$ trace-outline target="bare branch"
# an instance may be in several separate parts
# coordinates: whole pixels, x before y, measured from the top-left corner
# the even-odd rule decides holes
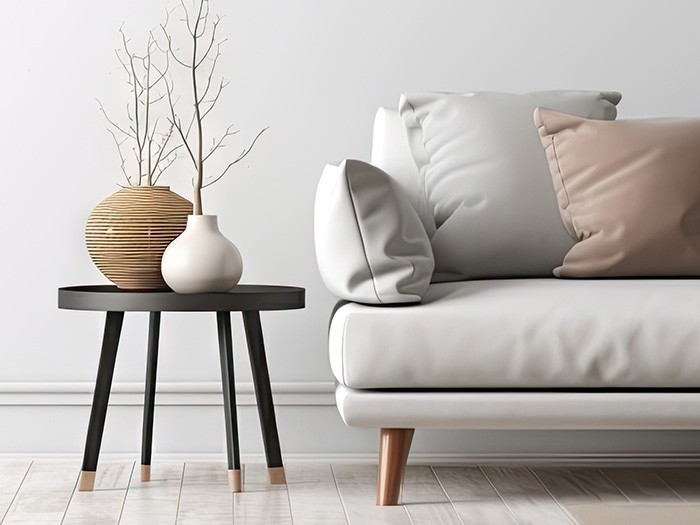
[[[153,184],[156,184],[162,175],[177,159],[177,155],[175,155],[171,157],[170,158],[166,157],[166,162],[164,166],[160,167],[159,166],[158,173],[156,176],[153,181]]]
[[[191,36],[194,36],[194,31],[191,27],[190,21],[189,12],[184,2],[184,0],[180,0],[180,3],[182,7],[183,11],[185,15],[185,19],[184,20],[186,24],[186,26]]]
[[[154,142],[155,140],[156,133],[158,129],[158,124],[160,120],[160,117],[156,117],[156,119],[153,125],[151,132],[149,136],[149,141]]]
[[[163,34],[168,44],[167,49],[167,53],[172,56],[175,61],[184,67],[189,67],[187,63],[176,55],[172,42],[172,38],[168,32],[167,27],[169,21],[170,13],[176,9],[169,10],[171,11],[166,10],[166,19],[164,23],[160,24],[161,31]],[[183,2],[181,0],[182,7],[186,10]],[[160,45],[158,45],[158,46],[160,50]]]
[[[115,134],[112,130],[108,128],[108,131],[114,140],[121,162],[120,167],[129,186],[133,185],[132,184],[125,167],[126,161],[122,153],[121,148],[126,140],[126,138],[119,142]]]
[[[186,63],[182,60],[176,55],[172,46],[172,38],[166,32],[166,38],[168,42],[168,50],[173,59],[181,65],[185,67],[189,67],[187,63]],[[163,30],[165,31],[165,29],[162,25]]]
[[[165,152],[162,156],[163,159],[167,159],[171,155],[184,146],[182,145],[184,144],[180,143],[172,148],[166,153]]]
[[[132,78],[134,83],[143,89],[135,72],[135,67],[134,65],[135,55],[130,51],[128,43],[131,41],[126,36],[123,30],[123,25],[119,30],[120,35],[121,33],[123,49],[128,58],[128,63],[127,74]]]
[[[163,81],[169,89],[167,79],[170,52],[162,47],[157,40],[153,30],[149,31],[147,43],[143,52],[136,53],[131,50],[131,41],[126,35],[122,25],[119,29],[122,48],[115,51],[115,55],[126,75],[131,100],[126,105],[126,115],[129,121],[129,126],[122,126],[108,116],[99,99],[100,110],[113,130],[109,129],[118,147],[123,171],[129,184],[152,184],[156,170],[162,168],[157,165],[163,160],[174,161],[171,156],[177,148],[167,150],[167,144],[173,133],[172,125],[165,134],[161,132],[161,121],[159,117],[153,119],[154,105],[164,100],[167,94],[159,91],[158,87]],[[129,176],[126,167],[126,159],[121,148],[126,143],[127,139],[133,143],[131,150],[136,163],[136,173]],[[120,143],[114,130],[125,137]],[[157,62],[165,60],[162,68]]]
[[[179,122],[175,122],[171,120],[170,122],[172,123],[179,134],[183,143],[187,150],[191,159],[196,167],[197,161],[190,147],[184,134],[181,126]]]
[[[128,137],[135,138],[135,136],[131,133],[126,131],[118,124],[109,117],[100,100],[96,99],[99,105],[99,109],[109,124],[117,130]]]
[[[187,50],[188,60],[174,54],[176,50],[167,28],[170,12],[166,13],[166,23],[161,26],[167,42],[168,53],[174,60],[188,71],[190,78],[192,112],[187,127],[183,128],[182,120],[176,115],[175,107],[176,103],[173,99],[173,86],[166,81],[168,102],[171,110],[169,121],[179,137],[195,167],[195,175],[192,181],[194,192],[194,214],[202,214],[201,191],[219,180],[236,164],[243,160],[250,152],[266,128],[260,131],[248,147],[215,178],[207,178],[205,183],[204,171],[206,163],[220,149],[226,147],[226,138],[238,133],[230,125],[220,137],[212,139],[210,149],[204,153],[204,120],[216,106],[224,89],[229,84],[223,79],[216,80],[216,70],[221,53],[221,46],[227,39],[217,40],[218,28],[222,18],[218,16],[210,19],[210,0],[193,0],[194,5],[189,8],[184,0],[180,0],[179,8],[183,13],[181,20],[184,24],[190,36],[191,47]],[[163,158],[169,161],[169,157],[163,153]]]
[[[213,27],[209,43],[207,49],[200,59],[195,65],[195,69],[199,67],[209,55],[213,47],[216,42],[216,33],[219,22],[220,24],[221,17],[217,17],[217,20],[213,22]],[[224,39],[223,41],[217,43],[217,55],[218,53],[218,49],[222,43],[228,39]]]
[[[180,144],[171,149],[165,154],[166,147],[172,136],[175,126],[171,124],[167,134],[163,135],[162,140],[158,146],[157,155],[154,163],[153,170],[155,170],[159,165],[162,159],[166,159],[171,156],[174,152],[182,146],[182,144]]]
[[[153,68],[158,74],[157,78],[151,83],[147,84],[147,90],[156,87],[165,77],[167,73],[168,69],[168,63],[167,59],[168,55],[167,53],[165,54],[166,58],[166,66],[162,71],[155,65],[151,63],[151,53],[150,48],[151,44],[149,44],[148,63],[148,69]],[[155,43],[154,37],[152,33],[150,33],[150,38],[151,43]],[[158,46],[157,49],[161,49]]]
[[[175,104],[172,99],[173,85],[166,81],[166,90],[171,117],[168,120],[178,133],[179,134],[183,144],[186,148],[191,159],[196,168],[197,165],[197,161],[187,139],[189,132],[189,127],[187,134],[184,133],[180,121],[176,115],[175,110]]]
[[[150,84],[151,64],[151,44],[152,34],[148,41],[146,58],[141,62],[145,63],[145,86],[146,95],[145,108],[144,141],[147,145],[147,182],[150,186],[152,182],[152,140],[148,140],[148,135],[151,104],[151,100],[150,96],[151,92]]]
[[[217,93],[214,98],[210,100],[206,100],[201,102],[203,104],[210,104],[209,108],[203,113],[202,118],[203,119],[210,113],[215,106],[218,101],[222,91],[230,84],[222,80],[219,86]]]
[[[128,59],[127,66],[128,64],[127,72],[130,80],[130,84],[133,88],[134,106],[134,117],[132,120],[135,126],[134,130],[138,153],[137,157],[139,177],[142,173],[143,157],[143,146],[140,131],[140,127],[139,104],[141,96],[143,92],[143,86],[140,82],[136,71],[134,54],[129,50],[128,41],[122,27],[120,27],[119,32],[121,34],[123,47]],[[139,184],[142,179],[139,178]]]
[[[197,155],[196,178],[193,207],[194,214],[202,214],[201,191],[204,175],[203,146],[203,129],[200,105],[198,91],[199,87],[196,68],[198,48],[198,30],[204,5],[207,0],[200,0],[199,8],[196,20],[192,34],[192,63],[190,68],[191,73],[194,107],[194,111],[196,118],[195,123],[197,127]]]
[[[157,96],[156,98],[151,100],[151,103],[154,104],[164,99],[166,95],[165,93],[162,94]]]
[[[204,22],[204,23],[200,32],[196,34],[196,38],[200,38],[203,37],[207,30],[207,24],[209,16],[209,9],[210,7],[209,0],[202,0],[202,4],[200,4],[200,13],[199,20]],[[204,12],[202,14],[202,6],[205,6]],[[218,19],[217,22],[218,24]]]
[[[200,99],[200,103],[205,99],[209,91],[212,84],[212,81],[217,64],[218,60],[221,55],[220,48],[220,43],[217,47],[217,52],[213,58],[212,63],[209,74],[207,78],[207,82],[203,93]],[[221,80],[221,84],[225,84],[222,78]],[[227,82],[223,87],[228,84]]]
[[[129,71],[128,67],[125,62],[122,58],[120,54],[118,48],[116,51],[115,49],[115,54],[119,62],[126,73],[127,73],[129,86],[130,85],[132,85]]]
[[[231,131],[232,125],[230,125],[224,134],[218,141],[214,141],[212,147],[205,157],[204,157],[203,161],[205,161],[213,155],[217,149],[224,147],[223,141],[228,137],[239,133],[239,130]]]
[[[185,133],[185,137],[189,138],[189,135],[194,124],[196,119],[196,115],[193,111],[192,117],[191,115],[190,121],[188,125],[187,129]]]
[[[242,160],[250,153],[258,139],[269,127],[265,127],[256,136],[251,143],[247,149],[244,149],[237,159],[230,163],[228,165],[219,176],[205,184],[202,185],[202,189],[212,185],[221,179],[227,173],[230,168]]]

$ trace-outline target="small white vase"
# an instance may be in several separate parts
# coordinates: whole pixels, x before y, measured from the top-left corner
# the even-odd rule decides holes
[[[163,255],[161,269],[164,280],[173,291],[181,293],[227,292],[237,284],[242,275],[242,260],[238,249],[219,230],[216,215],[188,215],[186,230],[168,246]]]

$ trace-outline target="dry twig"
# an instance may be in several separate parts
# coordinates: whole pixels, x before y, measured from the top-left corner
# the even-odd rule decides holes
[[[217,30],[222,19],[219,15],[210,20],[210,7],[209,0],[196,0],[192,10],[181,0],[178,10],[182,11],[184,23],[190,38],[190,55],[184,57],[179,48],[175,47],[168,26],[170,15],[175,10],[167,12],[166,20],[161,29],[167,45],[165,49],[175,62],[189,71],[192,102],[192,112],[188,125],[184,127],[176,109],[178,99],[174,98],[174,85],[166,80],[167,101],[170,107],[170,123],[175,129],[195,168],[195,176],[193,180],[194,196],[194,214],[202,214],[201,190],[217,182],[236,164],[248,155],[259,138],[267,128],[260,131],[249,146],[233,161],[228,164],[218,175],[205,179],[205,164],[216,152],[225,147],[225,139],[239,132],[230,125],[223,134],[217,138],[212,139],[212,146],[205,154],[204,147],[204,120],[215,107],[228,83],[222,79],[214,83],[218,61],[221,54],[221,46],[227,39],[217,39]],[[194,138],[190,135],[194,129]]]
[[[99,109],[109,124],[108,130],[114,140],[120,158],[122,171],[129,185],[154,185],[163,172],[177,159],[177,151],[182,145],[169,148],[168,144],[173,134],[173,125],[164,130],[159,117],[153,118],[153,111],[157,103],[164,100],[167,94],[167,74],[169,66],[169,55],[160,48],[153,33],[149,33],[145,51],[141,56],[131,50],[131,41],[127,38],[122,26],[119,31],[121,37],[122,47],[114,52],[126,76],[126,80],[132,100],[126,104],[126,118],[128,125],[121,124],[115,119],[109,116],[102,103],[98,99]],[[164,63],[161,67],[156,62],[156,53]],[[133,155],[125,155],[124,148],[130,148]]]

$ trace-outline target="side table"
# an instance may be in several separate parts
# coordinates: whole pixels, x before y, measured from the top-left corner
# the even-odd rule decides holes
[[[230,312],[240,311],[243,318],[262,433],[270,483],[286,484],[277,428],[260,318],[260,311],[300,309],[305,307],[305,289],[296,287],[259,285],[239,285],[227,293],[179,294],[169,291],[126,291],[113,286],[78,286],[58,288],[58,307],[62,309],[98,311],[106,311],[106,321],[78,490],[85,491],[93,490],[121,329],[125,311],[150,312],[142,435],[141,468],[141,480],[150,480],[152,441],[161,312],[188,312],[201,311],[216,312],[224,406],[229,480],[231,492],[241,492],[242,480],[238,439],[232,335]]]

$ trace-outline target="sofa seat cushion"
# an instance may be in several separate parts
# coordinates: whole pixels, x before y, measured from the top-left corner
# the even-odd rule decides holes
[[[349,303],[338,308],[331,321],[329,346],[332,370],[340,384],[356,389],[401,388],[598,388],[603,387],[700,388],[700,280],[685,279],[609,280],[574,281],[544,278],[473,281],[431,284],[420,305],[379,307]]]

